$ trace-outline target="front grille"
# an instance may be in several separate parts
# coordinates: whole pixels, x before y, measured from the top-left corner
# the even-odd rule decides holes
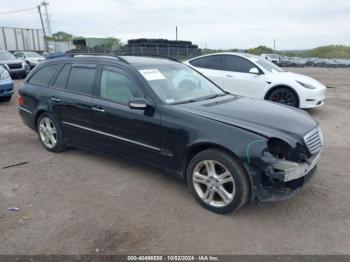
[[[17,63],[15,64],[7,64],[10,70],[11,69],[22,69],[22,64],[21,63]]]
[[[317,127],[304,136],[304,140],[310,153],[313,154],[314,154],[320,151],[323,145],[323,136],[321,131],[319,127]]]

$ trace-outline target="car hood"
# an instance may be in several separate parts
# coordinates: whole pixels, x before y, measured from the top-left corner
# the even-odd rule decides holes
[[[272,102],[241,97],[236,97],[229,95],[213,99],[191,103],[174,105],[180,110],[234,126],[242,128],[269,138],[276,137],[284,140],[294,147],[298,142],[302,142],[304,135],[316,127],[317,123],[308,113],[299,109],[279,104]]]
[[[312,78],[307,76],[291,72],[276,72],[278,73],[273,73],[269,74],[269,76],[270,80],[279,81],[283,80],[284,81],[288,82],[293,81],[297,81],[305,83],[311,85],[315,87],[323,88],[325,87],[323,84]]]

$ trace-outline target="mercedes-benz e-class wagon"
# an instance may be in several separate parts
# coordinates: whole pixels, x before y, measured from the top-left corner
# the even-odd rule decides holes
[[[322,150],[323,140],[320,127],[306,112],[287,106],[274,103],[235,96],[224,91],[208,79],[188,66],[171,59],[129,56],[117,57],[78,56],[71,58],[64,58],[42,62],[34,68],[20,89],[18,98],[19,112],[25,124],[38,133],[39,140],[46,149],[52,152],[60,152],[69,147],[77,147],[127,158],[158,167],[185,180],[195,199],[204,207],[215,212],[222,213],[237,210],[249,201],[268,201],[287,198],[292,195],[308,181],[314,172]]]

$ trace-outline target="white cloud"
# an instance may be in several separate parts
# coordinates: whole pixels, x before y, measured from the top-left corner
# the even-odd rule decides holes
[[[330,44],[343,44],[350,45],[350,1],[336,0],[299,0],[289,1],[271,0],[267,1],[255,0],[246,1],[240,0],[223,0],[219,1],[205,0],[178,0],[174,1],[154,0],[101,0],[97,1],[77,0],[50,0],[49,11],[51,18],[52,32],[65,31],[74,35],[91,36],[114,36],[120,38],[124,41],[131,38],[149,37],[175,39],[175,26],[179,25],[179,39],[190,40],[202,47],[206,44],[209,48],[244,48],[253,47],[261,44],[272,46],[274,37],[277,41],[277,49],[301,49]],[[0,25],[5,26],[34,28],[40,28],[40,21],[36,10],[8,15],[0,15]],[[40,1],[24,0],[20,1],[6,0],[0,0],[0,12],[8,11],[36,6]]]

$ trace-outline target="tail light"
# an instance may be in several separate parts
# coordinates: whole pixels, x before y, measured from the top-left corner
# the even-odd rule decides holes
[[[20,95],[18,95],[17,102],[18,105],[20,106],[24,105],[24,101],[25,103],[24,98],[24,97]]]

